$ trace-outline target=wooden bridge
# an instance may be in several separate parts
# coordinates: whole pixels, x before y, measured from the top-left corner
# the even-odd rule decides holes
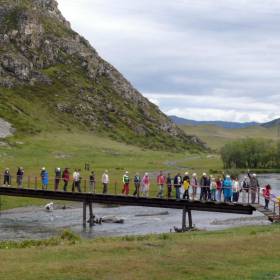
[[[228,203],[207,201],[187,200],[166,199],[156,198],[148,198],[131,196],[119,195],[97,194],[83,192],[79,193],[58,191],[44,190],[20,188],[8,187],[0,187],[0,196],[23,197],[27,197],[41,199],[45,199],[67,201],[79,202],[83,203],[83,225],[86,226],[88,219],[90,227],[94,225],[94,221],[93,204],[95,203],[109,205],[138,206],[162,208],[181,209],[182,211],[182,231],[192,228],[192,211],[199,211],[241,214],[252,215],[255,210],[259,211],[268,216],[268,218],[272,221],[279,219],[279,215],[274,215],[275,213],[268,211],[262,211],[263,207],[259,204]],[[87,206],[89,209],[89,217],[87,220]],[[186,225],[187,219],[188,215],[188,226]]]

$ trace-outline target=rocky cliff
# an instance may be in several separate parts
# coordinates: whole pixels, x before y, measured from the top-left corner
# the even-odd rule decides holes
[[[118,140],[158,148],[168,147],[189,148],[201,148],[201,143],[197,138],[186,135],[174,124],[154,105],[145,98],[111,65],[102,59],[88,41],[72,30],[69,23],[62,15],[55,0],[0,0],[0,116],[13,124],[18,131],[27,133],[50,129],[84,129],[108,135]]]

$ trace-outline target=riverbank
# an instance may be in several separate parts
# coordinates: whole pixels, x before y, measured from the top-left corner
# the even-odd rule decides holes
[[[271,225],[269,226],[247,227],[214,232],[195,232],[180,234],[168,234],[137,236],[130,236],[110,238],[98,238],[94,240],[86,240],[76,241],[74,245],[68,243],[64,244],[48,246],[42,245],[30,248],[16,249],[0,249],[0,279],[11,280],[17,279],[28,280],[47,279],[71,280],[112,279],[116,280],[159,279],[180,279],[203,280],[207,279],[234,280],[265,280],[280,279],[280,243],[279,239],[280,225]]]
[[[0,240],[19,240],[33,239],[40,240],[53,237],[66,228],[83,238],[94,239],[100,237],[107,237],[133,235],[159,234],[164,233],[174,232],[174,227],[181,227],[182,219],[182,210],[126,206],[116,207],[105,207],[101,205],[94,204],[94,214],[98,217],[112,217],[123,220],[123,223],[108,223],[98,224],[92,228],[83,228],[82,223],[82,205],[78,203],[69,204],[65,210],[62,204],[54,204],[55,209],[51,212],[47,212],[44,208],[35,206],[15,209],[1,212],[0,221]],[[270,223],[266,217],[260,213],[256,212],[252,215],[229,214],[192,211],[193,222],[196,229],[204,231],[215,231],[239,226],[270,225]]]

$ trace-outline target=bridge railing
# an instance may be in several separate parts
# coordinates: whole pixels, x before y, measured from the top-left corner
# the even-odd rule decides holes
[[[71,191],[75,192],[80,190],[82,192],[99,194],[104,193],[102,182],[98,180],[92,182],[88,179],[81,179],[78,185],[79,189],[72,178],[68,180],[66,189],[64,189],[64,178],[48,177],[48,181],[47,186],[43,186],[42,179],[40,176],[25,175],[22,177],[10,176],[8,181],[3,174],[0,174],[0,185],[5,186],[11,186],[21,188],[38,190],[36,189],[43,189],[57,191]],[[208,200],[219,201],[224,201],[224,192],[225,188],[222,188],[221,195],[218,195],[218,189],[216,192],[215,197],[212,197],[210,188],[201,186],[195,187],[189,186],[189,200],[200,200],[202,189]],[[256,189],[256,190],[249,188],[239,193],[237,203],[248,204],[252,204],[252,196],[255,197],[255,203],[264,206],[265,204],[265,200],[260,188]],[[269,208],[273,213],[274,216],[278,216],[280,219],[280,207],[279,202],[276,197],[271,196],[269,203]],[[123,184],[117,181],[112,181],[109,185],[108,193],[117,195],[122,194]],[[156,184],[152,184],[149,191],[151,196],[157,196],[159,191]],[[133,181],[130,185],[130,194],[134,193],[135,190]],[[162,197],[168,198],[168,190],[166,186]],[[141,186],[140,186],[135,196],[140,196],[140,192]],[[173,191],[173,198],[174,196],[174,189]]]

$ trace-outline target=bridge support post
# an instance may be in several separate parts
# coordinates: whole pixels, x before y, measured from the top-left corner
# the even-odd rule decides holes
[[[86,227],[86,221],[87,223],[86,218],[87,210],[86,212],[87,204],[84,200],[83,205],[83,227]]]
[[[186,207],[183,208],[182,217],[182,232],[186,231],[186,210],[187,212]]]
[[[89,214],[90,212],[89,223],[90,227],[93,227],[94,225],[94,219],[93,208],[93,204],[91,201],[89,204]]]
[[[190,210],[185,207],[183,208],[182,217],[182,232],[184,232],[192,229],[193,226],[192,221],[192,214],[191,210]],[[186,225],[186,216],[188,213],[188,228]]]
[[[188,210],[188,217],[189,225],[189,229],[192,229],[193,225],[192,224],[192,214],[191,210]]]

